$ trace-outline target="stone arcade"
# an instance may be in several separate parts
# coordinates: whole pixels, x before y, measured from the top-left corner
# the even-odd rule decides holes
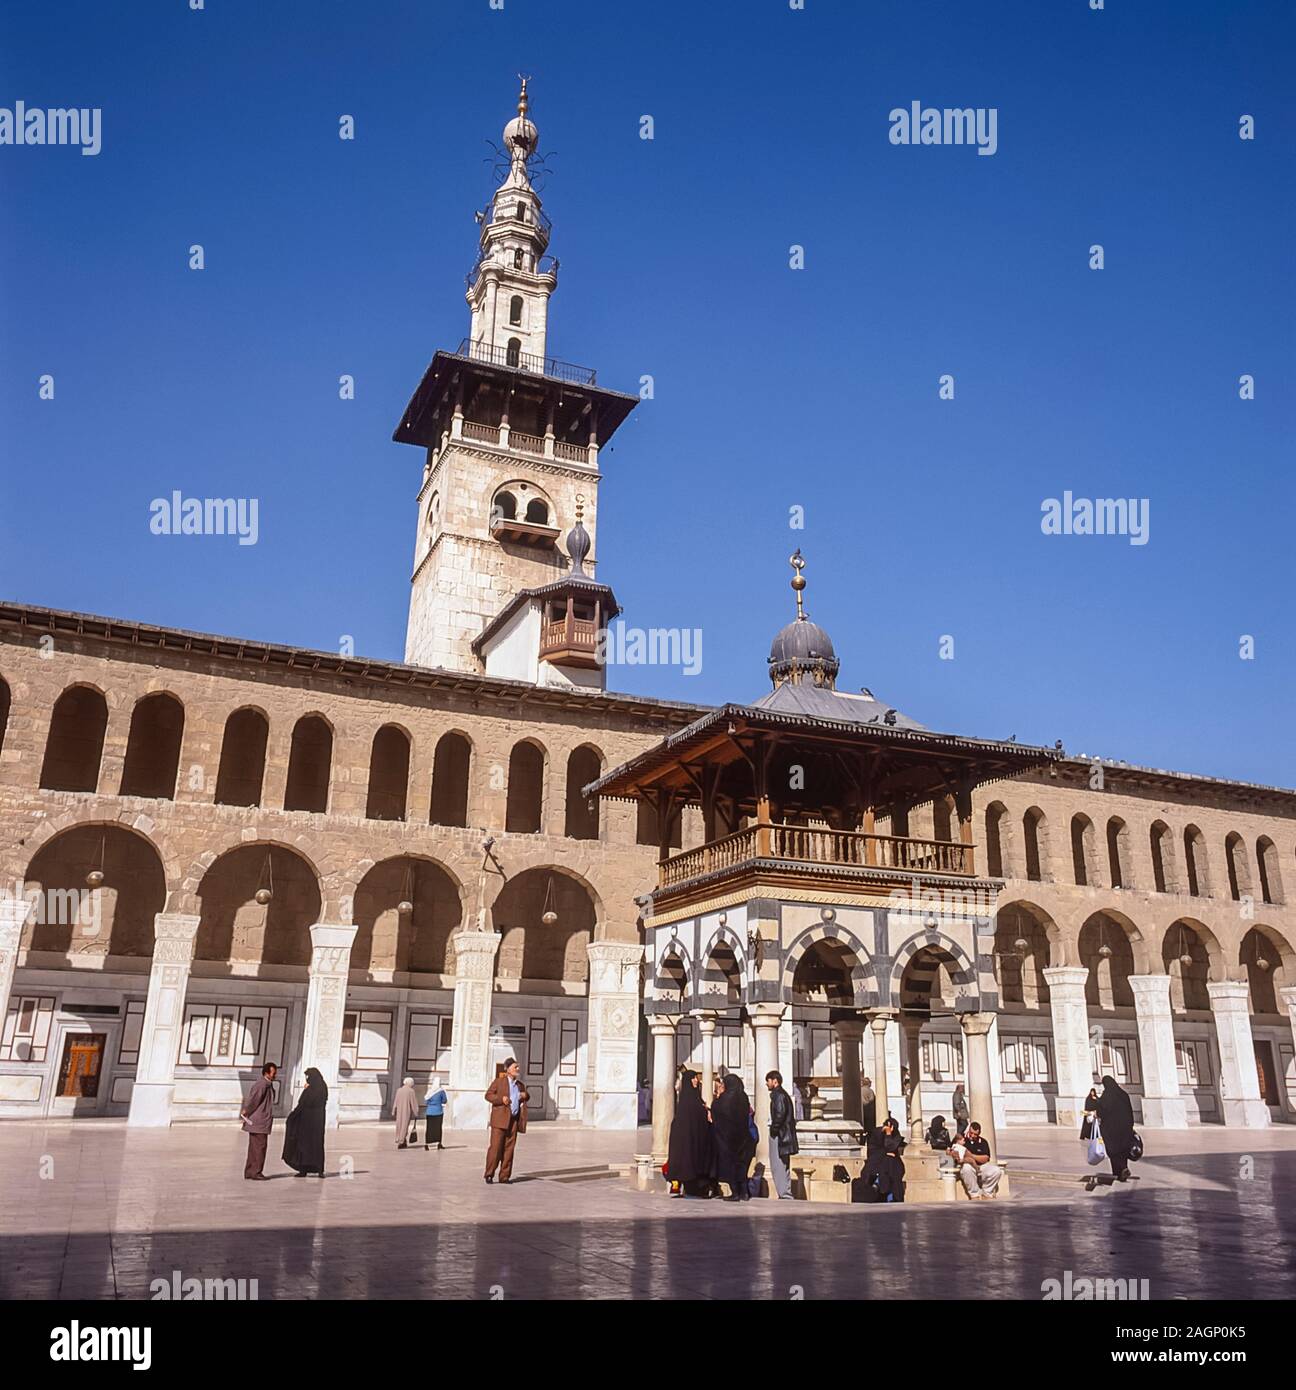
[[[455,351],[436,353],[395,430],[395,440],[422,448],[405,662],[378,661],[0,602],[0,1116],[123,1116],[136,1126],[230,1117],[264,1059],[284,1063],[281,1113],[309,1064],[331,1081],[337,1122],[379,1118],[402,1075],[448,1077],[454,1126],[482,1125],[481,1093],[503,1056],[520,1058],[538,1118],[630,1129],[650,1054],[660,1103],[677,1060],[740,1068],[750,1089],[770,1064],[817,1085],[832,1114],[850,1110],[862,1068],[900,1116],[902,1060],[918,1082],[915,1115],[945,1108],[960,1077],[992,1123],[1073,1122],[1094,1074],[1112,1070],[1129,1087],[1144,1123],[1258,1125],[1295,1119],[1296,792],[1112,764],[1096,790],[1091,759],[933,733],[871,698],[835,690],[836,658],[825,634],[800,617],[775,642],[772,693],[719,711],[607,691],[599,642],[620,606],[598,563],[601,450],[638,402],[548,354],[551,228],[529,176],[537,139],[524,94],[504,133],[509,167],[484,213],[467,294],[470,333]],[[807,780],[792,796],[769,780],[792,741],[805,751]],[[932,891],[950,925],[927,930]]]

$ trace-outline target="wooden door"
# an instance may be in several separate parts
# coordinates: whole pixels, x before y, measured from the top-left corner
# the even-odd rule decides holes
[[[60,1098],[93,1098],[97,1096],[99,1080],[106,1042],[106,1034],[69,1033],[66,1037],[57,1093]]]
[[[1277,1107],[1280,1103],[1277,1085],[1273,1050],[1271,1042],[1256,1040],[1254,1046],[1261,1100],[1268,1106]]]

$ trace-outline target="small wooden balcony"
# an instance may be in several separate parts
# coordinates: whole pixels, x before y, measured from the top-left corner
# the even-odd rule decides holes
[[[777,874],[809,874],[819,878],[835,869],[850,877],[882,878],[920,874],[970,877],[975,874],[975,847],[970,843],[837,830],[826,827],[757,823],[691,850],[684,851],[659,861],[658,894],[672,894],[699,880],[745,872],[758,866]]]
[[[577,618],[569,607],[564,617],[554,621],[544,621],[540,629],[539,659],[561,664],[593,668],[598,665],[598,640],[602,625],[599,618]]]

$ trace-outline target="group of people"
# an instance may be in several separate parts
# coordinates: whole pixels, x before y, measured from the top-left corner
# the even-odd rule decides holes
[[[517,1135],[525,1132],[528,1091],[521,1082],[517,1060],[510,1057],[483,1096],[490,1104],[485,1182],[510,1183]],[[301,1178],[313,1174],[324,1177],[325,1163],[324,1142],[329,1089],[321,1073],[314,1067],[306,1069],[304,1089],[286,1122],[282,1161]],[[420,1104],[412,1077],[407,1076],[393,1098],[392,1110],[398,1150],[417,1146],[420,1110],[425,1120],[423,1149],[444,1150],[443,1127],[448,1096],[437,1075],[431,1075],[425,1098]],[[273,1127],[278,1063],[266,1062],[239,1112],[243,1130],[249,1135],[244,1175],[246,1180],[268,1180],[264,1172],[270,1133]]]
[[[927,1143],[932,1149],[945,1154],[956,1169],[958,1178],[969,1198],[975,1200],[988,1200],[996,1197],[1005,1170],[993,1160],[988,1140],[984,1137],[980,1123],[969,1120],[966,1101],[959,1103],[962,1090],[961,1084],[956,1091],[954,1103],[956,1131],[951,1135],[943,1115],[935,1115],[926,1133]]]
[[[702,1093],[700,1072],[681,1066],[678,1078],[678,1096],[670,1133],[665,1175],[670,1183],[672,1196],[699,1199],[718,1197],[738,1203],[760,1194],[762,1175],[752,1171],[759,1137],[755,1113],[739,1075],[723,1071],[716,1075],[709,1106]],[[769,1095],[769,1179],[779,1200],[792,1200],[789,1159],[798,1152],[796,1128],[801,1099],[794,1084],[790,1095],[778,1070],[771,1070],[764,1079]]]

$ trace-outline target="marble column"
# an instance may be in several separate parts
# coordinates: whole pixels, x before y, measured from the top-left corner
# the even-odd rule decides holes
[[[1261,1096],[1249,1015],[1249,988],[1245,982],[1225,981],[1207,983],[1216,1029],[1220,1066],[1219,1089],[1222,1117],[1227,1125],[1251,1128],[1267,1128],[1271,1122],[1268,1108]]]
[[[1129,981],[1134,997],[1143,1085],[1142,1122],[1150,1128],[1187,1128],[1186,1106],[1179,1090],[1170,999],[1171,978],[1163,973],[1143,976],[1131,975]]]
[[[602,1129],[633,1130],[637,1128],[638,1080],[636,1073],[640,967],[644,952],[639,944],[597,940],[586,945],[589,962],[588,1016],[589,1088],[582,1104],[586,1122]]]
[[[658,1167],[667,1160],[670,1131],[675,1109],[676,1049],[676,1035],[679,1019],[675,1016],[655,1014],[648,1017],[648,1024],[652,1039],[652,1158],[654,1166]]]
[[[925,1134],[921,1081],[921,1058],[920,1037],[925,1018],[919,1015],[901,1014],[900,1023],[904,1044],[903,1057],[909,1071],[911,1086],[907,1117],[909,1142],[916,1144],[921,1143]]]
[[[862,1044],[865,1028],[863,1020],[859,1019],[839,1020],[834,1026],[840,1044],[841,1060],[842,1118],[857,1121],[862,1119],[862,1104],[861,1091],[862,1079],[861,1064]]]
[[[1293,1040],[1296,1045],[1296,986],[1280,987],[1277,992],[1282,1006],[1286,1008],[1293,1034]],[[1296,1110],[1296,1094],[1290,1085],[1285,1085],[1288,1111]]]
[[[876,1099],[876,1121],[879,1126],[884,1122],[889,1110],[888,1071],[886,1042],[888,1024],[894,1012],[890,1010],[872,1010],[867,1014],[873,1042],[872,1081]]]
[[[456,1130],[485,1130],[488,1124],[490,1110],[483,1095],[493,1079],[490,1051],[490,1034],[495,958],[501,938],[498,932],[464,930],[451,936],[455,974],[449,1092],[450,1104],[449,1125]]]
[[[980,1123],[982,1135],[989,1143],[992,1156],[998,1160],[999,1154],[994,1114],[988,1039],[996,1017],[992,1011],[959,1014],[959,1020],[964,1036],[969,1121]]]
[[[337,1128],[340,1105],[338,1074],[351,948],[358,930],[354,924],[319,924],[311,926],[312,949],[301,1060],[294,1088],[294,1097],[304,1088],[304,1071],[313,1066],[320,1071],[329,1090],[325,1127]]]
[[[1087,967],[1062,966],[1044,969],[1043,974],[1049,986],[1057,1086],[1055,1121],[1059,1126],[1073,1127],[1078,1131],[1084,1115],[1084,1101],[1093,1085],[1093,1066],[1090,1047],[1085,989],[1089,971]]]
[[[128,1123],[129,1127],[168,1127],[171,1123],[176,1067],[196,935],[201,919],[196,915],[163,912],[154,916],[155,942],[139,1045],[136,1074],[131,1096]]]
[[[751,1005],[749,1009],[754,1035],[755,1072],[753,1105],[758,1133],[756,1160],[761,1167],[765,1177],[766,1197],[777,1198],[769,1173],[770,1121],[770,1094],[765,1079],[768,1072],[778,1069],[778,1037],[784,1011],[784,1004],[770,1002]]]
[[[713,1095],[713,1085],[715,1073],[715,1042],[717,1031],[717,1014],[709,1011],[699,1011],[694,1014],[697,1023],[700,1037],[701,1063],[701,1093],[705,1102],[709,1108]]]
[[[7,896],[0,899],[0,1029],[4,1025],[15,976],[23,929],[33,910],[34,903],[26,898]]]

